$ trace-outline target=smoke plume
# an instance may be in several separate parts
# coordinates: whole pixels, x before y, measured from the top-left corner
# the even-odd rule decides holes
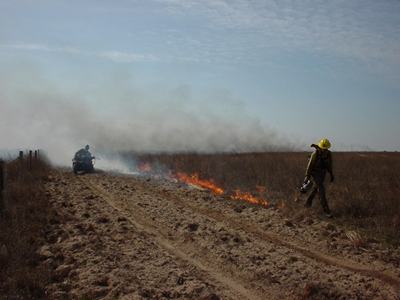
[[[294,145],[290,144],[285,137],[258,120],[247,116],[243,111],[244,104],[227,93],[210,92],[202,99],[193,99],[191,87],[185,84],[172,88],[159,86],[147,90],[129,86],[124,76],[116,76],[96,86],[86,86],[71,91],[56,85],[47,77],[43,76],[37,67],[26,65],[14,75],[1,70],[0,103],[1,149],[43,149],[54,164],[69,165],[74,152],[89,143],[93,155],[97,152],[127,151],[148,152],[241,152],[286,151],[295,150]]]

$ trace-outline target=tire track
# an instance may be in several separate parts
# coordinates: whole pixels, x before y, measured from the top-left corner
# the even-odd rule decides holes
[[[259,300],[264,299],[264,295],[259,295],[248,290],[245,286],[213,268],[190,255],[178,249],[178,246],[172,242],[167,238],[168,233],[162,232],[153,226],[144,218],[136,214],[134,218],[131,218],[132,214],[127,212],[116,204],[114,196],[101,187],[89,180],[85,181],[79,178],[87,187],[93,191],[110,206],[117,211],[133,225],[144,232],[152,236],[152,237],[156,243],[171,253],[194,266],[198,269],[208,274],[216,280],[227,287],[227,293],[229,294],[234,291],[243,297],[250,300]]]
[[[303,245],[285,240],[270,232],[265,232],[257,225],[205,206],[200,206],[189,197],[184,197],[175,191],[176,187],[166,189],[161,186],[148,183],[144,180],[135,181],[136,192],[130,192],[124,195],[116,189],[134,179],[126,177],[117,177],[115,185],[107,185],[106,181],[113,181],[112,176],[107,175],[103,182],[95,176],[86,178],[85,185],[128,220],[135,226],[152,236],[156,243],[173,254],[211,276],[229,290],[233,291],[248,299],[265,299],[263,292],[273,289],[275,294],[280,294],[273,299],[286,298],[283,291],[286,287],[273,285],[264,287],[264,291],[260,293],[257,288],[257,282],[250,285],[243,281],[244,273],[240,273],[239,269],[232,268],[227,265],[221,265],[221,261],[215,261],[215,257],[202,253],[196,253],[198,249],[194,248],[196,244],[184,244],[177,239],[177,232],[170,226],[163,226],[162,214],[157,220],[157,208],[147,209],[147,205],[153,205],[144,201],[142,206],[130,209],[127,200],[131,197],[145,194],[150,198],[157,199],[164,203],[163,199],[173,203],[177,208],[183,207],[192,212],[193,216],[200,215],[207,219],[228,224],[238,231],[243,231],[266,243],[270,243],[297,253],[301,257],[307,258],[315,262],[316,269],[324,268],[319,265],[332,266],[349,272],[376,279],[398,288],[400,287],[400,281],[395,275],[358,264],[352,261],[337,258],[307,247]],[[268,282],[281,284],[273,278],[269,278]],[[140,204],[140,200],[135,201]],[[153,214],[153,219],[149,218]],[[351,275],[341,275],[346,277]],[[263,285],[261,280],[259,285]]]
[[[146,190],[154,194],[169,200],[179,205],[184,206],[203,215],[218,221],[227,222],[238,229],[246,231],[258,237],[258,238],[272,242],[277,245],[290,249],[312,259],[329,265],[333,265],[347,270],[367,276],[376,278],[395,286],[400,287],[400,279],[395,275],[379,271],[375,269],[366,267],[347,260],[337,258],[323,253],[317,250],[309,248],[303,245],[294,244],[284,240],[273,234],[262,231],[256,225],[241,221],[233,217],[209,209],[205,209],[187,202],[176,196],[148,185]],[[147,225],[150,226],[151,223]]]
[[[356,264],[353,262],[327,255],[317,250],[308,248],[303,245],[297,245],[286,241],[273,234],[262,231],[256,225],[241,221],[227,215],[223,214],[207,209],[203,209],[186,202],[175,196],[173,196],[162,191],[155,191],[160,195],[178,204],[183,205],[203,215],[207,216],[216,220],[228,222],[237,228],[249,232],[262,239],[270,241],[278,245],[298,252],[307,257],[327,264],[332,265],[357,273],[376,278],[395,286],[400,287],[400,280],[393,274],[386,273],[360,265]]]

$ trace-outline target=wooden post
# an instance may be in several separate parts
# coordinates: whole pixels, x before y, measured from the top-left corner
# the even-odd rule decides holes
[[[20,170],[20,182],[23,182],[24,180],[24,168],[23,155],[23,151],[20,151],[19,154]]]
[[[31,149],[29,152],[29,168],[31,172],[32,170],[32,160],[33,158],[32,153],[33,153]]]
[[[5,178],[4,174],[5,174],[4,168],[5,164],[3,160],[0,160],[0,212],[3,211],[4,207],[4,201],[5,203],[4,194],[4,184]]]
[[[43,167],[41,166],[43,165],[39,164],[40,156],[40,149],[38,149],[34,152],[37,152],[36,164],[36,168],[40,167],[39,168],[41,169]]]
[[[35,150],[34,155],[34,168],[37,169],[38,163],[38,155],[37,150]]]

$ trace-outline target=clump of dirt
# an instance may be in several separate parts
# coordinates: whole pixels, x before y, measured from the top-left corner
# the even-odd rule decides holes
[[[46,288],[51,299],[267,299],[399,299],[400,281],[399,254],[383,252],[379,245],[373,243],[358,245],[349,234],[335,227],[330,220],[323,220],[311,215],[303,219],[291,218],[283,214],[282,209],[235,201],[223,195],[214,195],[209,191],[163,179],[146,178],[97,172],[93,174],[77,175],[65,170],[54,170],[46,184],[46,194],[56,213],[56,220],[47,234],[47,244],[37,251],[44,263],[54,271],[54,282]]]

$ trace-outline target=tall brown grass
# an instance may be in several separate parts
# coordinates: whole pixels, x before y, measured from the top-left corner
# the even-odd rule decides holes
[[[5,203],[0,212],[0,299],[46,299],[45,289],[52,277],[49,270],[43,268],[36,254],[36,250],[45,242],[45,230],[53,214],[44,194],[43,183],[48,177],[50,166],[44,157],[40,157],[35,165],[31,165],[26,158],[24,162],[24,176],[20,178],[20,166],[18,160],[6,162],[6,178],[4,196]],[[400,246],[400,201],[398,197],[400,190],[400,153],[357,153],[333,152],[336,181],[330,185],[328,176],[326,183],[328,200],[335,217],[332,222],[360,231],[367,235],[393,246]],[[158,155],[125,153],[125,157],[151,164],[154,169],[158,168],[161,172],[169,170],[184,172],[190,174],[198,173],[200,179],[214,179],[215,183],[224,190],[227,196],[237,189],[251,193],[256,197],[261,192],[256,186],[266,187],[263,196],[268,202],[268,206],[279,207],[283,200],[286,204],[282,211],[288,216],[303,216],[302,202],[295,202],[294,198],[298,195],[300,186],[304,177],[308,153],[302,152],[280,153],[210,154],[162,154]],[[356,235],[357,240],[365,242],[365,237]],[[314,207],[319,207],[317,202]]]
[[[325,183],[328,201],[335,217],[333,221],[338,224],[357,229],[374,238],[395,246],[400,245],[400,153],[374,152],[333,152],[335,181],[329,184],[329,174]],[[265,187],[264,196],[269,204],[278,206],[285,200],[285,211],[289,216],[298,214],[302,209],[303,200],[295,203],[294,199],[299,195],[299,189],[304,177],[309,152],[298,152],[284,153],[275,153],[216,154],[179,154],[139,155],[139,160],[143,163],[149,163],[156,166],[165,165],[167,169],[175,171],[179,170],[189,174],[198,173],[200,178],[207,179],[213,178],[217,185],[229,193],[236,189],[251,192],[255,196],[259,195],[256,185]],[[319,204],[316,199],[314,209],[319,210]]]
[[[0,299],[47,299],[45,293],[45,286],[49,283],[50,275],[46,269],[42,268],[35,253],[43,241],[45,229],[49,212],[49,205],[44,196],[43,181],[48,176],[49,166],[44,156],[40,156],[33,163],[28,157],[24,159],[23,164],[24,169],[22,178],[19,158],[5,163],[5,176],[3,198],[3,204],[0,213]]]

